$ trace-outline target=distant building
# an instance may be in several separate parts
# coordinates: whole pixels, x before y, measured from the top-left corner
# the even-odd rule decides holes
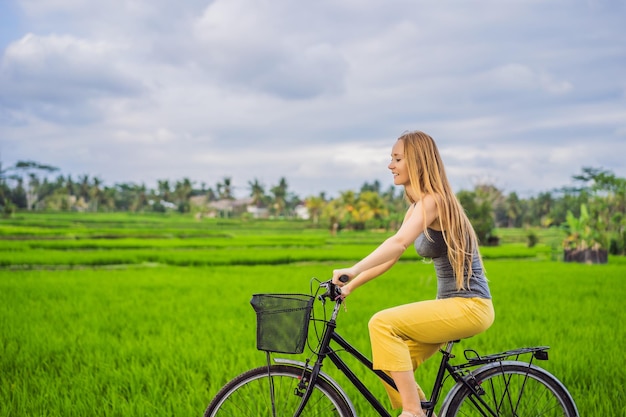
[[[310,218],[310,214],[308,209],[304,204],[300,204],[296,206],[294,210],[295,214],[298,219],[309,220]]]
[[[206,196],[195,196],[190,198],[190,203],[192,207],[200,208],[202,212],[201,216],[227,218],[238,217],[246,213],[257,219],[266,219],[270,217],[270,212],[268,207],[259,207],[253,203],[254,199],[250,197],[235,199],[224,199],[213,201],[207,201]],[[294,209],[294,214],[296,218],[300,219],[309,220],[310,216],[308,208],[303,204],[299,204]]]
[[[246,212],[249,212],[249,208],[253,200],[250,196],[249,198],[233,199],[225,199],[209,202],[207,204],[209,215],[214,215],[211,217],[222,217],[226,218],[238,216]]]
[[[262,218],[264,219],[269,217],[269,209],[266,207],[258,207],[254,205],[251,204],[247,206],[247,212],[251,214],[253,218],[258,219],[258,218]]]

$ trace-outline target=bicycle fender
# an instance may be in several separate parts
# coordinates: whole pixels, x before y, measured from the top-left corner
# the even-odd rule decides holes
[[[320,370],[318,378],[322,378],[326,382],[332,386],[345,400],[349,407],[352,413],[356,416],[356,411],[349,397],[341,387],[334,379],[324,372]],[[282,358],[273,358],[274,362],[284,365],[289,365],[300,369],[304,369],[309,368],[304,362]]]

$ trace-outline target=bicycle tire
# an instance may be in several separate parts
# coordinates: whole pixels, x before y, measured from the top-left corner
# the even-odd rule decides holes
[[[292,416],[300,403],[301,397],[295,393],[302,376],[302,368],[286,365],[273,365],[269,367],[261,367],[250,370],[236,377],[225,385],[212,400],[205,412],[204,417],[273,417],[269,383],[269,374],[273,379],[276,415],[281,417]],[[350,407],[343,395],[324,379],[318,378],[311,396],[301,416],[306,417],[321,416],[354,417]]]
[[[543,369],[527,363],[514,361],[505,361],[487,365],[477,370],[473,373],[476,382],[484,392],[480,397],[500,417],[522,416],[527,417],[579,417],[576,406],[570,394],[561,382],[551,374]],[[446,401],[441,410],[441,415],[448,417],[469,417],[491,415],[490,413],[484,414],[472,403],[473,396],[470,389],[463,385]]]

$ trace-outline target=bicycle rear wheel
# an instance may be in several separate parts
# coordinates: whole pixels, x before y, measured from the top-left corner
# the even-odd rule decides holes
[[[210,403],[204,415],[206,417],[285,417],[292,416],[302,400],[298,388],[302,375],[302,368],[285,365],[273,365],[269,367],[262,367],[250,370],[238,376],[224,386]],[[341,393],[325,380],[318,378],[312,394],[301,416],[306,417],[320,416],[329,417],[353,417],[350,407]],[[270,390],[270,374],[272,380],[275,415],[273,414],[272,397]]]
[[[493,363],[477,370],[474,374],[476,382],[484,392],[479,396],[498,417],[578,417],[578,412],[575,404],[570,394],[560,381],[543,369],[523,362],[507,361],[499,363]],[[490,412],[481,412],[487,408],[482,405],[480,411],[473,401],[478,401],[467,387],[463,386],[445,403],[440,414],[450,417],[465,417],[492,416]]]

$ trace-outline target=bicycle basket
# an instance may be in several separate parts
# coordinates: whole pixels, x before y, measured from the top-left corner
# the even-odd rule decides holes
[[[303,352],[306,343],[311,312],[313,305],[314,297],[302,294],[254,294],[250,302],[256,312],[257,320],[257,349],[265,351],[290,354],[298,354]]]

